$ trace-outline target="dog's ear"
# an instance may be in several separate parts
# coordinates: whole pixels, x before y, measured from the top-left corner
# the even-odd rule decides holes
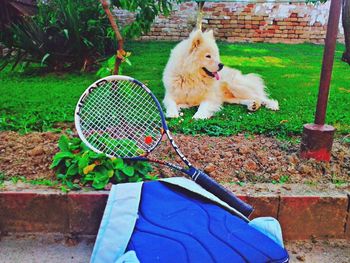
[[[210,31],[206,31],[204,34],[209,37],[213,39],[214,39],[214,35],[213,30],[208,30]]]
[[[190,46],[191,44],[190,52],[192,52],[198,48],[203,42],[203,32],[202,34],[201,30],[196,30],[198,31],[195,31],[191,34],[190,39],[191,41],[190,44],[191,42]]]

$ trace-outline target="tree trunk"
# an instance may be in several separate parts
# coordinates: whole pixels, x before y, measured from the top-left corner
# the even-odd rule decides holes
[[[109,3],[105,0],[100,0],[105,12],[107,15],[113,29],[115,33],[118,45],[117,49],[118,49],[115,56],[116,58],[113,73],[115,75],[117,75],[119,71],[119,67],[124,58],[124,57],[126,53],[123,48],[124,42],[124,41],[120,33],[117,25],[111,12],[109,8]]]
[[[196,29],[202,30],[202,26],[203,14],[203,7],[205,3],[206,2],[197,2],[197,14]]]
[[[343,0],[342,7],[342,23],[344,30],[345,46],[345,50],[342,56],[342,60],[350,65],[350,0]]]

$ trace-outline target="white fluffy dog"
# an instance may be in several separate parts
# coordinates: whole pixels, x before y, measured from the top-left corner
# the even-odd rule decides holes
[[[165,96],[163,102],[166,109],[166,117],[178,117],[180,109],[196,106],[200,106],[193,118],[198,119],[203,119],[210,118],[213,114],[219,110],[224,102],[242,104],[247,106],[250,111],[256,111],[262,104],[273,110],[278,110],[278,102],[273,100],[268,99],[263,81],[258,75],[252,74],[243,75],[240,71],[224,67],[220,61],[218,48],[213,35],[213,31],[203,32],[198,30],[191,33],[188,39],[181,41],[172,51],[170,57],[163,74],[163,81],[165,88]]]

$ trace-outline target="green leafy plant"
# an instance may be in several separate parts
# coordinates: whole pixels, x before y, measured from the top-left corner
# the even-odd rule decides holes
[[[1,172],[0,173],[0,187],[4,184],[5,178],[5,174]]]
[[[38,14],[32,17],[26,17],[21,23],[13,24],[10,28],[12,37],[11,41],[5,42],[12,45],[7,47],[11,50],[5,58],[3,67],[9,63],[13,63],[13,68],[22,63],[35,62],[47,67],[51,70],[79,69],[86,70],[90,69],[95,62],[99,59],[105,57],[112,53],[116,45],[113,31],[110,27],[108,20],[103,10],[100,6],[100,2],[95,0],[52,0],[50,1],[38,1]]]
[[[0,42],[5,44],[8,46],[12,46],[12,34],[10,29],[11,25],[16,24],[23,21],[23,18],[26,16],[34,15],[36,11],[36,1],[34,0],[21,1],[9,0],[1,0],[0,3]],[[0,51],[1,53],[1,48]]]
[[[342,142],[346,144],[350,144],[350,135],[348,135],[342,138]]]
[[[340,187],[343,186],[347,184],[348,183],[344,180],[339,179],[336,174],[332,174],[332,180],[331,178],[332,185],[333,183],[336,187]]]
[[[61,151],[56,154],[50,167],[51,169],[55,169],[57,177],[64,185],[62,190],[77,189],[84,185],[91,185],[95,190],[104,189],[110,183],[135,182],[146,180],[153,180],[157,179],[157,176],[152,174],[153,169],[149,163],[145,162],[138,162],[126,161],[120,158],[110,158],[102,153],[96,153],[88,149],[86,145],[78,138],[74,137],[69,139],[66,135],[62,135],[59,140],[58,145]]]
[[[113,0],[112,4],[122,9],[128,10],[135,13],[135,21],[128,25],[123,28],[123,33],[128,37],[134,37],[139,36],[149,31],[153,22],[158,15],[162,14],[166,16],[170,14],[173,4],[182,2],[184,0]]]
[[[243,187],[244,187],[245,183],[241,181],[237,181],[239,182],[236,182],[236,185]]]
[[[100,64],[102,65],[96,73],[97,76],[101,78],[108,76],[113,74],[114,67],[116,59],[116,57],[114,56],[112,56]],[[132,54],[129,52],[125,52],[127,53],[125,57],[123,62],[124,62],[130,66],[132,65],[129,59],[127,58]],[[118,74],[121,75],[123,74],[123,65],[126,65],[123,63],[119,68]]]
[[[272,184],[282,184],[286,183],[290,180],[290,176],[288,175],[283,175],[277,180],[272,180]]]
[[[35,179],[28,179],[24,176],[12,176],[11,178],[10,176],[10,180],[13,184],[17,184],[20,181],[24,183],[27,183],[33,185],[43,185],[51,187],[54,187],[58,185],[59,184],[58,181],[41,178]]]

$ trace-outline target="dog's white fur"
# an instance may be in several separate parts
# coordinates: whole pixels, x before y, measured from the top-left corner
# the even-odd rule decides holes
[[[219,110],[224,102],[242,104],[247,106],[250,111],[256,111],[262,104],[273,110],[278,110],[278,102],[269,99],[265,91],[265,86],[263,80],[257,74],[251,74],[243,75],[240,71],[226,67],[222,67],[219,56],[219,51],[213,35],[213,31],[203,32],[198,30],[191,33],[188,39],[181,41],[172,51],[168,62],[163,73],[163,81],[165,88],[165,96],[163,102],[166,109],[166,117],[178,117],[180,109],[196,106],[200,106],[193,118],[198,119],[203,119],[210,118],[213,114]],[[217,79],[220,74],[221,76],[220,80]]]
[[[255,111],[259,109],[262,105],[269,109],[274,110],[279,110],[279,106],[278,101],[269,99],[266,91],[266,87],[263,80],[259,75],[251,73],[244,75],[238,70],[226,67],[225,66],[221,72],[221,79],[219,87],[223,102],[231,103],[236,104],[241,104],[247,106],[249,111]]]

